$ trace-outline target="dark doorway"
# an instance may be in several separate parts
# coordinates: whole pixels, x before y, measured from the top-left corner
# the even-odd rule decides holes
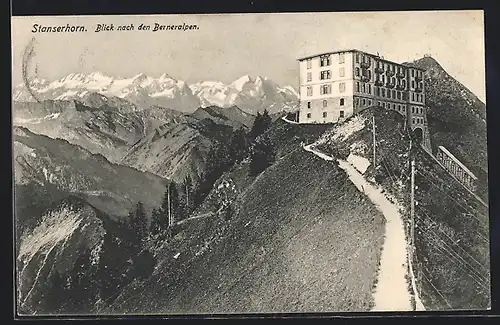
[[[413,136],[414,140],[418,143],[421,143],[423,138],[423,131],[422,129],[417,127],[417,129],[416,127],[413,132]]]

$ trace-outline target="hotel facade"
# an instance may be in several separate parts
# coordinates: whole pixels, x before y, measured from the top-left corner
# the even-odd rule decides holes
[[[386,60],[379,56],[353,49],[342,51],[330,52],[299,58],[300,82],[300,101],[298,122],[307,124],[328,123],[337,123],[372,106],[383,107],[394,110],[407,118],[408,124],[412,130],[420,129],[423,136],[427,134],[427,125],[425,99],[424,70],[418,68],[410,67]]]

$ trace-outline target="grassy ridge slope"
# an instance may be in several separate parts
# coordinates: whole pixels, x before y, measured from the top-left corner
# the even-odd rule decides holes
[[[372,293],[377,271],[384,231],[383,216],[358,191],[339,167],[302,150],[295,141],[302,139],[296,128],[278,120],[270,130],[275,140],[280,136],[285,146],[280,148],[278,161],[252,182],[247,181],[245,186],[239,186],[235,217],[225,222],[215,218],[207,218],[185,224],[173,241],[164,245],[157,254],[163,258],[153,276],[144,283],[140,283],[124,292],[111,309],[112,312],[169,313],[204,313],[277,312],[368,311],[373,304]],[[248,167],[245,163],[223,177],[232,180],[238,185],[245,177],[243,171]]]

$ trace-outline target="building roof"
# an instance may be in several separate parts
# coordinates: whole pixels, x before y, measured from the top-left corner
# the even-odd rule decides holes
[[[465,166],[452,154],[444,147],[443,146],[439,146],[440,151],[441,150],[448,156],[465,171],[470,176],[475,180],[478,178]]]
[[[319,53],[305,56],[298,58],[297,61],[302,61],[311,58],[318,57],[324,55],[341,53],[352,52],[358,52],[366,54],[375,57],[377,57],[379,60],[396,64],[403,65],[402,63],[399,63],[389,60],[383,58],[379,55],[359,50],[359,49],[352,48],[350,49],[345,49],[333,51]],[[411,66],[410,68],[418,70],[425,71],[425,69],[420,68]]]

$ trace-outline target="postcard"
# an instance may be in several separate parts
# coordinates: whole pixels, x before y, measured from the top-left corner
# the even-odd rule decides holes
[[[491,309],[490,278],[484,39],[483,11],[448,11],[335,12],[243,14],[59,16],[18,16],[12,18],[12,120],[15,205],[16,307],[17,315],[147,315],[222,314],[484,310]]]

